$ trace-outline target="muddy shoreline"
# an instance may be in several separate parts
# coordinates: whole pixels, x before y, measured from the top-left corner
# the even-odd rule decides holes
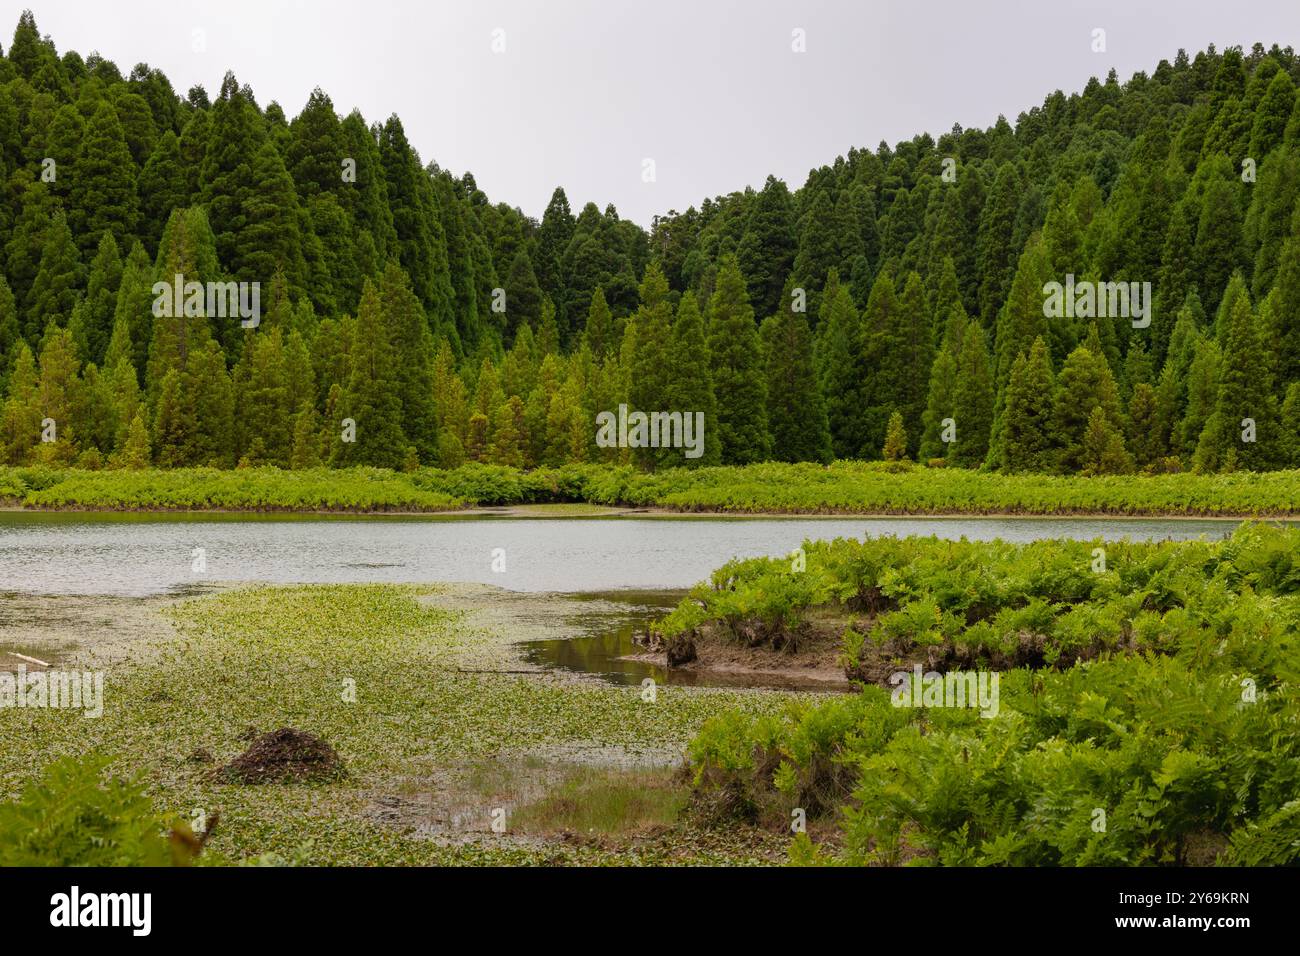
[[[462,615],[466,627],[499,632],[513,652],[504,659],[497,644],[465,649],[457,665],[458,673],[511,674],[561,681],[601,681],[601,674],[529,660],[528,649],[548,641],[578,641],[599,636],[617,627],[663,614],[686,593],[679,590],[622,591],[587,593],[513,591],[484,583],[437,583],[420,603]],[[278,586],[215,582],[174,594],[145,597],[86,595],[52,595],[13,591],[0,592],[0,670],[98,666],[154,657],[174,640],[167,610],[178,603],[198,596],[245,588]],[[702,646],[697,661],[671,670],[691,677],[686,686],[757,689],[848,691],[853,687],[835,661],[835,648],[806,649],[794,656],[718,642]],[[639,650],[619,657],[668,672],[665,653]]]
[[[592,675],[527,664],[523,652],[533,641],[579,639],[663,596],[660,592],[526,593],[481,584],[409,585],[215,585],[150,597],[72,596],[0,590],[0,670],[34,669],[11,652],[46,661],[52,669],[104,671],[105,709],[97,721],[55,710],[0,709],[0,800],[12,799],[55,754],[103,753],[118,772],[145,780],[158,808],[204,808],[221,818],[210,849],[224,864],[259,858],[310,865],[372,865],[673,863],[767,865],[785,860],[788,833],[745,823],[702,830],[693,816],[684,764],[687,745],[706,718],[733,708],[772,713],[799,694],[742,687],[666,687],[648,704],[637,687],[615,686]],[[248,750],[251,737],[302,732],[329,745],[343,764],[337,779],[249,784],[213,773]],[[352,701],[339,693],[343,679],[356,689]]]

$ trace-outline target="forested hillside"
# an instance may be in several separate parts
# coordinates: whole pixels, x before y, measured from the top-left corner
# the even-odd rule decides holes
[[[294,118],[227,74],[214,97],[198,86],[180,95],[157,69],[58,50],[25,12],[0,60],[0,460],[91,467],[282,465],[458,466],[467,460],[526,467],[608,459],[648,467],[885,457],[1006,470],[1082,473],[1300,468],[1300,63],[1290,48],[1185,52],[1123,82],[1113,73],[1006,122],[848,152],[792,190],[778,179],[657,218],[648,233],[610,207],[573,209],[558,188],[539,223],[415,153],[398,118],[340,117],[330,96],[316,89]],[[704,454],[687,460],[679,449],[598,448],[595,414],[618,408],[704,412]],[[154,284],[184,281],[258,283],[261,312],[256,326],[209,314],[160,314]],[[1149,326],[1124,316],[1046,315],[1046,286],[1072,283],[1150,283]]]

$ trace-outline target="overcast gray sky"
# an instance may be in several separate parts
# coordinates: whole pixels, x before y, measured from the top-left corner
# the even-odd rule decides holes
[[[370,122],[397,112],[421,157],[458,173],[469,169],[489,196],[539,217],[555,185],[563,185],[576,212],[589,199],[647,226],[652,215],[761,182],[771,172],[797,187],[811,169],[854,147],[948,131],[954,123],[982,127],[1036,105],[1053,89],[1076,90],[1114,66],[1122,80],[1186,49],[1259,42],[1300,47],[1300,1],[1148,0],[861,0],[651,0],[403,0],[139,0],[33,0],[0,5],[5,48],[21,8],[28,5],[60,51],[99,52],[127,72],[140,60],[164,70],[180,94],[198,82],[214,95],[226,68],[252,87],[261,105],[276,99],[292,118],[319,84],[343,114],[358,106]],[[1092,52],[1094,27],[1106,30],[1106,53]],[[806,53],[792,50],[794,30],[804,30]],[[654,160],[655,182],[642,181],[646,158]],[[504,52],[493,52],[494,30],[504,31]]]

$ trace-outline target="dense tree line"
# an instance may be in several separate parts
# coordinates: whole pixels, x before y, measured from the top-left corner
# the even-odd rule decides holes
[[[0,459],[102,466],[280,464],[456,465],[468,459],[523,466],[604,459],[663,465],[904,457],[1013,471],[1256,470],[1300,465],[1300,62],[1290,49],[1185,53],[1121,84],[1114,73],[1069,96],[1058,91],[1015,121],[848,153],[792,191],[780,179],[656,218],[649,232],[590,203],[575,214],[559,188],[538,222],[416,155],[397,116],[370,124],[356,111],[343,118],[319,89],[293,119],[227,74],[215,99],[196,86],[180,97],[163,74],[140,63],[125,77],[109,59],[58,52],[25,12],[0,63]],[[595,414],[618,408],[704,412],[705,453],[685,460],[680,449],[597,447]],[[255,328],[228,317],[156,314],[154,284],[185,281],[259,283],[262,314]],[[1074,276],[1082,283],[1151,283],[1150,325],[1117,316],[1047,317],[1044,286]]]

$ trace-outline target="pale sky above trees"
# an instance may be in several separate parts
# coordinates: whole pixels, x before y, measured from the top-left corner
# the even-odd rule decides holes
[[[1261,0],[1247,6],[1218,0],[1057,2],[1034,0],[888,0],[821,2],[671,0],[637,3],[606,0],[442,0],[438,2],[302,0],[140,0],[127,5],[70,0],[29,0],[0,8],[0,22],[11,24],[27,4],[60,50],[103,51],[125,74],[140,60],[165,71],[179,93],[200,82],[214,98],[226,68],[252,86],[260,105],[277,99],[290,117],[298,113],[316,84],[330,94],[341,113],[358,106],[370,121],[398,112],[419,155],[458,174],[468,169],[489,195],[539,217],[556,184],[565,187],[575,210],[588,201],[616,204],[621,215],[647,226],[652,216],[748,185],[759,187],[769,172],[799,186],[809,170],[848,150],[950,129],[954,123],[983,127],[1036,105],[1054,88],[1072,92],[1114,67],[1123,81],[1178,51],[1257,42],[1300,45],[1300,11],[1293,0]],[[1107,52],[1092,53],[1092,30],[1106,29]],[[792,30],[805,30],[806,53],[792,52]],[[493,53],[493,29],[505,30],[505,52]],[[643,182],[643,160],[655,160],[655,182]]]

